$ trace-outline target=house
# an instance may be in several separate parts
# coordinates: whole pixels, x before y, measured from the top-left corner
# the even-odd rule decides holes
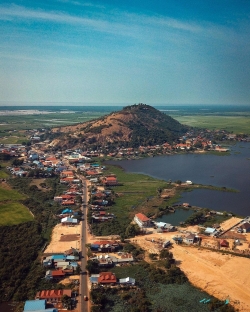
[[[250,231],[250,223],[246,222],[244,223],[239,227],[243,233],[249,233]]]
[[[75,204],[75,200],[73,199],[69,199],[71,200],[66,200],[61,203],[61,204],[65,206],[70,205],[74,205]]]
[[[55,308],[50,308],[46,309],[46,300],[44,299],[42,300],[27,300],[25,303],[24,307],[23,312],[57,312],[59,311]]]
[[[175,227],[168,223],[162,222],[155,222],[155,225],[158,226],[156,227],[161,229],[165,232],[168,231],[172,231],[176,228]]]
[[[193,244],[195,242],[196,236],[195,234],[189,233],[184,237],[184,240],[183,241],[187,244]]]
[[[68,177],[74,177],[74,172],[72,171],[62,171],[60,176],[63,178]]]
[[[204,234],[211,235],[211,236],[215,234],[215,233],[218,231],[214,228],[207,227],[204,232]]]
[[[58,270],[49,270],[46,272],[45,279],[50,280],[54,279],[55,280],[59,280],[65,277],[66,273],[62,270],[60,269]]]
[[[92,285],[93,284],[98,284],[98,282],[99,274],[92,274],[89,279]]]
[[[78,224],[78,220],[73,218],[67,217],[65,217],[61,219],[61,224],[64,225],[74,225]]]
[[[117,279],[114,273],[110,272],[101,272],[99,275],[98,279],[98,283],[101,284],[116,284],[117,280]]]
[[[72,247],[71,248],[65,251],[64,253],[66,256],[70,255],[79,254],[79,250]]]
[[[66,178],[61,178],[60,181],[60,183],[64,184],[71,183],[73,181],[74,177],[64,177]]]
[[[117,251],[119,247],[119,243],[118,243],[115,241],[108,241],[102,240],[104,241],[97,241],[92,244],[91,244],[90,248],[92,251],[99,252],[112,252]]]
[[[141,213],[139,213],[135,215],[134,220],[138,225],[140,228],[147,227],[151,225],[151,220],[143,214]]]
[[[61,212],[61,215],[67,214],[71,214],[72,213],[72,209],[67,208],[65,209]]]
[[[109,177],[104,177],[103,182],[104,185],[109,186],[114,186],[118,184],[117,178],[114,176],[107,176]]]
[[[135,285],[135,279],[129,277],[125,278],[119,279],[119,284],[126,285]]]
[[[44,290],[37,292],[36,297],[36,299],[41,300],[41,299],[44,300],[44,298],[47,302],[48,303],[56,303],[61,302],[62,297],[65,295],[71,297],[72,293],[72,290],[70,289],[60,289],[55,290],[55,289],[53,290]]]
[[[224,247],[228,248],[229,246],[229,242],[224,239],[220,240],[220,247]]]

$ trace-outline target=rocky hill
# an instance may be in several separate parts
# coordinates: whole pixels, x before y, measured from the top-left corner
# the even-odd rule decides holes
[[[125,107],[121,110],[85,123],[57,128],[52,129],[54,135],[58,136],[58,144],[62,144],[70,148],[78,146],[82,146],[86,144],[91,145],[103,146],[110,145],[115,146],[134,147],[161,144],[167,142],[171,143],[181,135],[187,131],[187,127],[181,124],[173,118],[146,104],[137,104]]]

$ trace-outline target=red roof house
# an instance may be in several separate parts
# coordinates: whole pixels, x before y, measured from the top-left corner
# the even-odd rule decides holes
[[[44,290],[37,292],[35,300],[36,299],[40,299],[38,300],[44,299],[48,301],[46,302],[61,302],[62,296],[66,295],[70,297],[71,297],[72,292],[71,289],[63,289],[61,290]]]
[[[223,247],[229,247],[229,242],[224,239],[223,239],[221,240],[220,241],[220,246]]]
[[[150,225],[151,221],[150,219],[143,214],[141,213],[139,213],[135,215],[134,220],[139,226],[140,227],[146,227]]]
[[[113,274],[115,273],[109,272],[101,272],[98,278],[98,283],[101,284],[112,284],[116,283],[117,280],[115,275]]]

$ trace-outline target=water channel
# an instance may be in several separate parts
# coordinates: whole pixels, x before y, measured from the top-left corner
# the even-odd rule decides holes
[[[189,192],[184,192],[179,202],[187,202],[191,205],[207,208],[219,211],[228,211],[242,216],[246,216],[250,215],[250,142],[240,142],[230,147],[231,151],[230,156],[220,156],[209,154],[201,154],[195,153],[168,155],[152,157],[135,160],[107,161],[107,163],[118,165],[128,172],[133,172],[145,174],[153,177],[167,181],[171,179],[173,181],[179,180],[183,181],[190,180],[194,183],[231,188],[240,192],[225,192],[210,190],[200,189]]]

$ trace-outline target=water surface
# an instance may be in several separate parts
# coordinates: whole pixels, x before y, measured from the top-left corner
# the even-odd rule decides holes
[[[244,216],[250,215],[250,142],[241,142],[231,147],[231,156],[219,156],[208,154],[196,154],[194,153],[152,157],[136,160],[109,161],[108,163],[119,165],[129,172],[142,173],[160,179],[167,181],[171,179],[173,181],[181,180],[182,181],[190,180],[195,183],[207,185],[211,185],[236,189],[239,193],[224,192],[208,190],[196,190],[187,193],[183,193],[182,198],[179,202],[187,202],[191,205],[222,211],[229,211]]]

